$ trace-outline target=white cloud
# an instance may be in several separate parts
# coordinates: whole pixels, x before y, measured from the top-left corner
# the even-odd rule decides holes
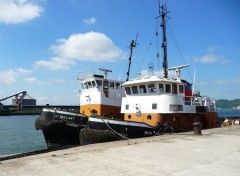
[[[0,83],[8,84],[12,84],[16,82],[17,81],[17,77],[21,75],[26,75],[31,73],[32,72],[31,70],[27,70],[22,68],[17,68],[15,69],[11,69],[7,71],[0,72]]]
[[[23,23],[27,21],[32,20],[40,15],[43,10],[41,7],[35,4],[34,4],[28,0],[0,0],[0,23],[4,23],[8,24],[13,23],[11,24]]]
[[[74,65],[76,63],[72,61],[73,60],[58,57],[54,57],[52,58],[48,61],[44,60],[42,60],[35,62],[34,66],[38,68],[39,67],[44,67],[48,69],[53,71],[60,70],[68,70],[70,67],[70,65]]]
[[[224,85],[235,84],[239,84],[240,86],[240,79],[231,79],[233,80],[229,79],[231,80],[220,80],[213,82],[213,85]]]
[[[96,23],[96,18],[94,17],[90,17],[92,18],[86,19],[83,20],[85,24],[90,25]]]
[[[35,65],[37,67],[43,67],[47,68],[51,70],[65,70],[69,69],[71,65],[74,65],[76,61],[83,61],[102,62],[102,61],[106,62],[113,61],[117,59],[121,59],[124,58],[124,53],[113,43],[111,39],[106,36],[105,34],[92,31],[84,34],[75,34],[71,35],[68,39],[57,39],[58,44],[51,47],[51,50],[55,53],[56,57],[54,57],[49,60],[41,60],[36,62]]]
[[[218,80],[211,82],[201,82],[197,83],[197,85],[202,86],[212,86],[227,85],[231,85],[229,84],[234,85],[240,85],[240,79],[231,79],[227,80]]]
[[[30,78],[24,78],[24,82],[25,81],[31,84],[38,85],[42,83],[41,81],[33,77],[28,77]]]
[[[159,77],[159,76],[162,77],[163,77],[164,73],[163,69],[162,71],[161,69],[159,73],[159,71],[155,71],[152,73],[148,70],[143,70],[137,75],[141,77],[152,75]],[[169,70],[168,73],[168,78],[176,78],[176,76],[175,71]]]
[[[66,82],[66,80],[62,79],[57,79],[53,81],[56,83],[60,83],[61,84]]]
[[[195,57],[194,60],[195,62],[206,63],[213,63],[217,61],[217,57],[216,56],[212,54],[209,54],[207,55],[199,58]]]
[[[0,83],[11,84],[16,82],[17,74],[16,72],[12,70],[10,70],[6,71],[0,72]]]
[[[221,64],[227,64],[231,63],[231,61],[227,59],[223,56],[217,56],[213,54],[208,54],[208,55],[201,57],[197,58],[199,57],[194,57],[194,61],[196,62],[203,63],[215,63],[217,62]]]
[[[68,39],[59,39],[58,42],[60,44],[52,46],[52,50],[58,55],[63,58],[69,58],[78,60],[97,61],[110,61],[124,57],[123,56],[123,54],[121,50],[116,46],[114,44],[111,39],[106,36],[105,34],[92,31],[84,34],[75,34],[71,35]]]
[[[212,53],[215,52],[222,50],[222,47],[217,45],[213,46],[209,46],[208,48],[208,51]]]
[[[14,69],[16,70],[18,74],[22,74],[26,75],[32,73],[32,70],[29,70],[21,68],[16,68],[18,69]]]
[[[49,79],[47,83],[50,84],[62,84],[66,83],[66,80],[62,79],[50,79],[50,81]]]

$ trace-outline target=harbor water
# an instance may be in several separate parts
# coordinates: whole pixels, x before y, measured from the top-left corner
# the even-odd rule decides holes
[[[14,116],[0,116],[0,156],[16,154],[34,151],[43,149],[47,149],[47,145],[46,144],[41,130],[37,131],[35,128],[35,119],[40,115],[18,115]]]
[[[0,157],[5,155],[9,155],[22,153],[34,151],[45,149],[47,149],[47,146],[45,142],[44,137],[41,130],[37,131],[35,128],[35,119],[39,116],[37,115],[20,115],[16,116],[0,116]],[[218,109],[219,117],[227,117],[240,116],[240,110],[232,110]]]

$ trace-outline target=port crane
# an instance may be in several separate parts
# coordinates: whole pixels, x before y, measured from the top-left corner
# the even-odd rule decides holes
[[[6,97],[2,99],[0,99],[0,102],[6,100],[10,98],[15,97],[15,101],[17,108],[18,109],[22,109],[23,101],[24,97],[27,95],[27,91],[22,91],[17,93],[16,93]]]

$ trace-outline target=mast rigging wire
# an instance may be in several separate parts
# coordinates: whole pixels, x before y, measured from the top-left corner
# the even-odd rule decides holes
[[[186,64],[185,60],[179,46],[177,43],[176,39],[170,27],[169,23],[167,23],[167,25],[172,36],[176,46],[180,55],[182,59],[184,64]],[[192,82],[193,82],[193,79],[190,73],[188,68],[187,67],[187,71]]]

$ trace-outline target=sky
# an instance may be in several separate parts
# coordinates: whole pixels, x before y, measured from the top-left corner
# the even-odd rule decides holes
[[[135,78],[139,73],[148,70],[149,65],[154,64],[154,73],[162,69],[161,31],[158,5],[158,0],[123,0],[119,1],[105,0],[61,0],[57,1],[49,0],[0,0],[0,99],[17,92],[25,90],[31,96],[36,99],[38,105],[50,104],[55,105],[79,105],[79,91],[80,87],[78,79],[79,71],[89,68],[103,68],[112,70],[111,78],[126,80],[126,75],[130,50],[129,45],[131,40],[135,40],[137,35],[137,45],[134,49],[130,78]],[[195,87],[203,95],[207,95],[216,99],[236,99],[240,97],[240,0],[165,0],[168,9],[167,32],[168,56],[168,66],[172,67],[187,64],[191,65],[187,68],[182,69],[182,78],[195,83]],[[2,104],[11,104],[11,100],[5,100]],[[174,77],[170,73],[168,77]],[[160,57],[156,58],[158,52]],[[155,36],[157,31],[159,35]]]

